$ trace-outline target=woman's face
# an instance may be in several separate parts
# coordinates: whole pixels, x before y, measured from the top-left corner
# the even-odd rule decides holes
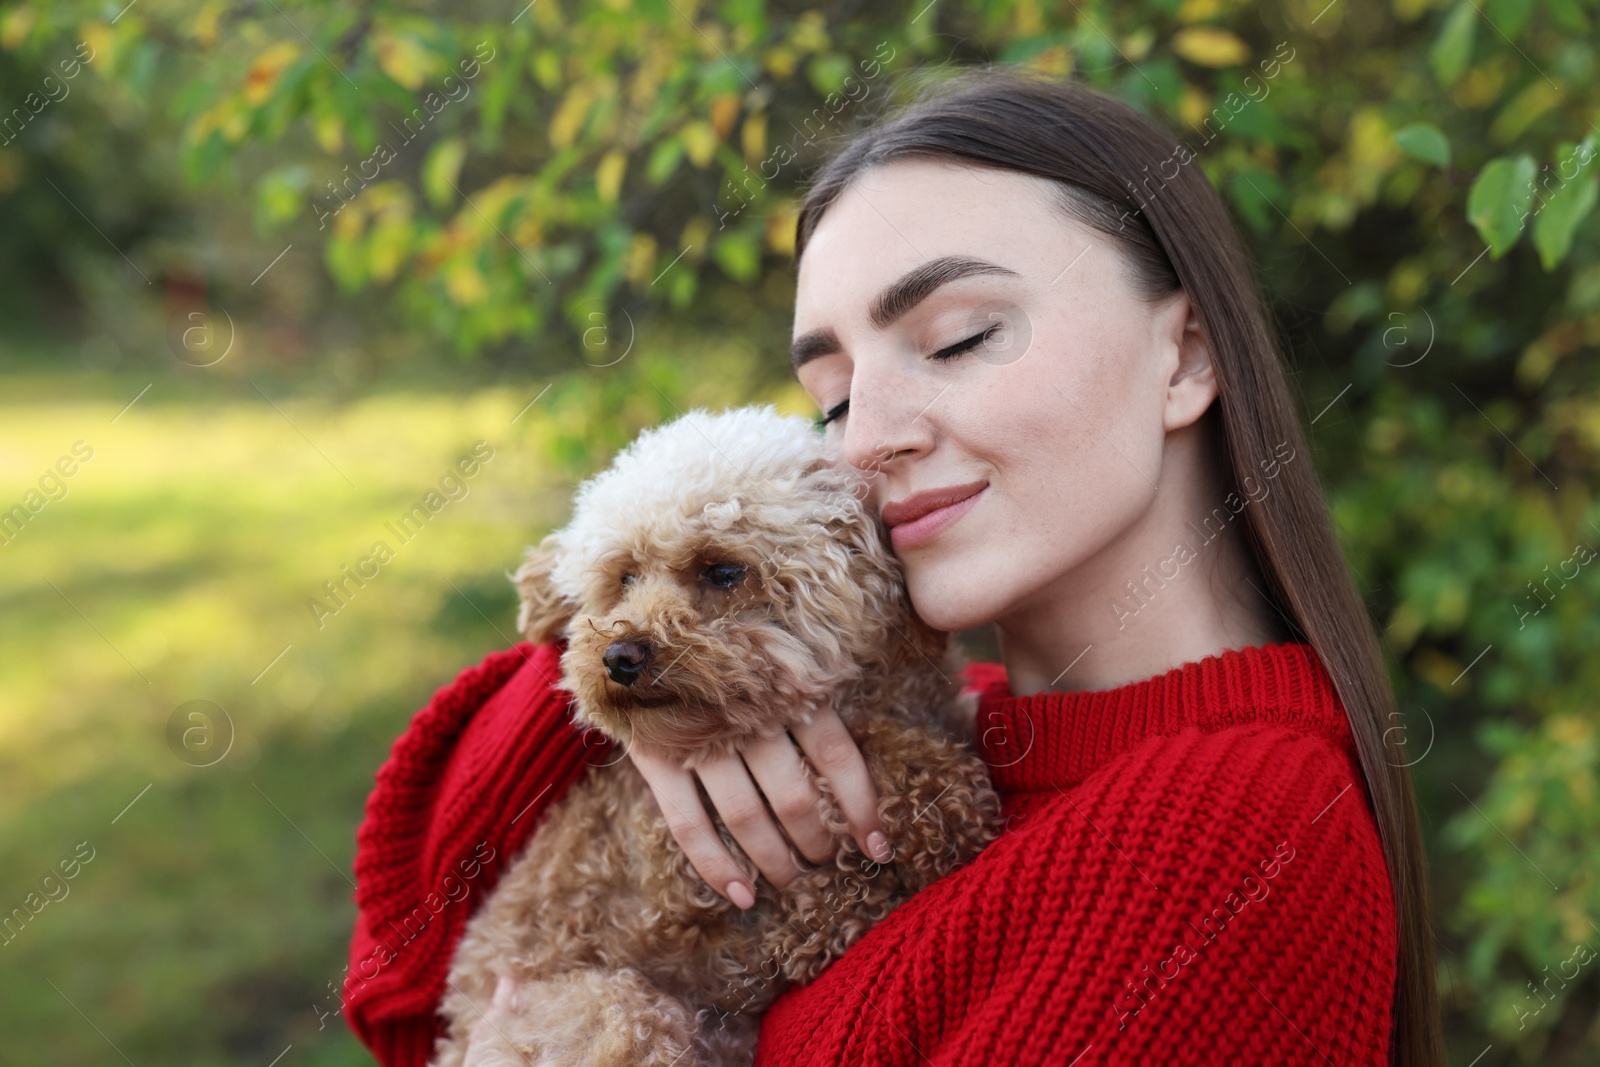
[[[1119,254],[1105,236],[1068,218],[1050,200],[1051,183],[1021,173],[924,160],[902,160],[866,170],[828,207],[808,243],[799,267],[794,335],[798,379],[825,414],[837,412],[825,429],[845,460],[870,473],[871,505],[885,516],[919,617],[937,629],[955,632],[1048,606],[1063,596],[1113,595],[1153,547],[1169,554],[1147,520],[1158,492],[1167,431],[1193,423],[1216,396],[1208,358],[1184,292],[1148,305],[1127,286]],[[919,522],[903,522],[901,501],[940,489],[966,499]]]

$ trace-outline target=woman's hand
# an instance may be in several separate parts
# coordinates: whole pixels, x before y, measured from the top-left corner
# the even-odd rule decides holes
[[[819,792],[807,778],[801,760],[802,751],[820,775],[828,779],[842,816],[865,853],[885,863],[893,854],[877,812],[878,798],[859,749],[834,710],[828,708],[787,732],[748,742],[738,753],[703,763],[690,770],[658,748],[640,743],[629,745],[628,754],[651,788],[673,836],[703,880],[742,909],[754,905],[754,888],[721,841],[695,788],[696,773],[733,838],[774,887],[781,889],[804,870],[796,860],[793,848],[815,865],[832,860],[838,845],[823,825],[818,810]]]

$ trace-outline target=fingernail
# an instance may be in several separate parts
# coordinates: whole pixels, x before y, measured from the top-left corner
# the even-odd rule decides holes
[[[509,977],[500,975],[493,998],[493,1005],[498,1006],[504,1006],[509,999],[513,989],[513,982]]]
[[[885,834],[880,831],[874,831],[868,835],[867,843],[869,852],[880,862],[887,862],[891,857],[893,853]]]
[[[755,899],[751,890],[741,882],[736,881],[728,884],[726,888],[727,894],[732,901],[741,909],[748,909],[754,905]]]

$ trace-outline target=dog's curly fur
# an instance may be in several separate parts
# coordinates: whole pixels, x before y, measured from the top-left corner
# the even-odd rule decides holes
[[[648,785],[619,747],[572,785],[469,923],[456,952],[441,1010],[450,1025],[434,1052],[434,1067],[460,1067],[470,1043],[474,1064],[585,1065],[746,1065],[752,1058],[760,1014],[787,985],[807,982],[909,896],[972,859],[998,833],[1001,807],[982,763],[969,748],[974,697],[960,694],[959,657],[947,635],[927,628],[915,617],[882,526],[864,503],[861,475],[831,457],[809,421],[752,406],[713,415],[699,410],[641,436],[579,491],[571,523],[530,549],[515,579],[522,600],[517,627],[533,642],[565,637],[561,684],[575,695],[575,719],[623,744],[643,740],[682,754],[687,765],[803,721],[818,708],[834,707],[858,744],[880,796],[879,812],[896,854],[882,865],[861,853],[834,805],[828,784],[807,764],[818,812],[840,845],[835,861],[809,869],[780,892],[758,880],[756,906],[742,912],[703,883],[675,841]],[[649,645],[645,674],[629,686],[612,680],[601,657],[616,640]],[[755,869],[719,821],[720,839],[749,875]],[[516,979],[509,996],[493,996],[501,975]]]

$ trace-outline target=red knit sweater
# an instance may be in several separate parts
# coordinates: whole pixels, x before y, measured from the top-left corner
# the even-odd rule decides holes
[[[1395,915],[1387,873],[1342,706],[1310,645],[1287,643],[1229,651],[1112,690],[1013,697],[1000,664],[973,664],[966,680],[981,693],[978,743],[1003,799],[1008,827],[975,861],[904,903],[809,985],[782,995],[763,1018],[756,1065],[830,1065],[1335,1063],[1340,1067],[1387,1064],[1396,951]],[[355,862],[359,910],[343,1002],[349,1024],[386,1067],[425,1067],[437,1025],[434,1012],[461,928],[548,807],[585,767],[617,758],[608,742],[569,723],[568,693],[553,686],[560,646],[522,644],[491,656],[438,693],[395,744],[367,804]]]

